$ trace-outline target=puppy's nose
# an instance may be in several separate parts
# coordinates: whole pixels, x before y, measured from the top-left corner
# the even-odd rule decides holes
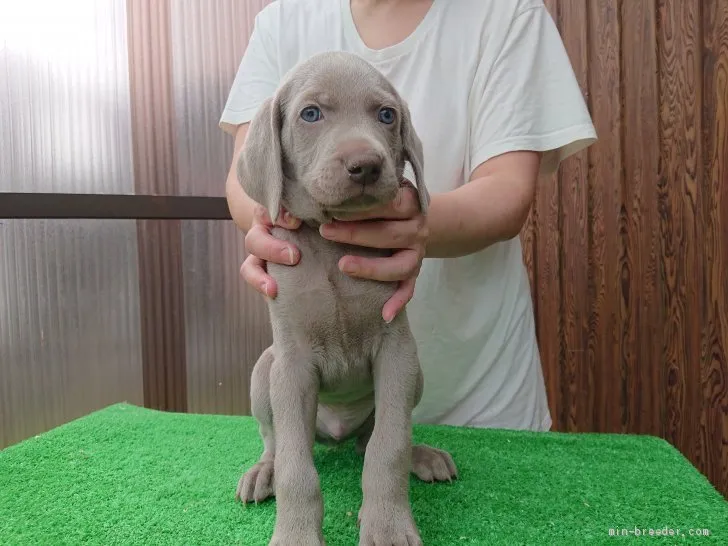
[[[382,169],[382,164],[381,159],[372,155],[362,157],[352,158],[346,161],[345,164],[351,181],[358,184],[365,185],[371,184],[377,182],[380,177]]]

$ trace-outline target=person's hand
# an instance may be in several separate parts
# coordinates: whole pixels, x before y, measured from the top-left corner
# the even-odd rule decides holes
[[[399,281],[398,289],[386,303],[382,311],[382,318],[389,323],[411,299],[414,293],[415,283],[425,255],[428,230],[425,218],[421,213],[417,193],[411,183],[407,182],[401,187],[395,200],[388,205],[356,216],[348,216],[344,219],[334,221],[321,227],[321,235],[329,240],[366,247],[395,250],[391,257],[377,258],[367,258],[350,255],[342,257],[339,263],[340,270],[349,276],[383,281]]]
[[[276,298],[278,286],[274,279],[267,273],[266,266],[267,262],[286,265],[296,265],[300,258],[300,252],[298,248],[291,244],[278,239],[272,235],[271,230],[274,226],[265,207],[257,205],[254,212],[254,220],[245,237],[245,249],[249,255],[243,263],[240,270],[241,277],[254,288],[266,296],[272,298]],[[301,221],[293,217],[283,209],[275,225],[289,229],[296,229],[301,225]]]

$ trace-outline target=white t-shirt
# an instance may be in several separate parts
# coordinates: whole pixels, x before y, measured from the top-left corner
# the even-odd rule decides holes
[[[236,125],[250,121],[263,100],[274,93],[283,75],[298,63],[319,52],[334,50],[357,53],[388,77],[409,105],[415,127],[424,145],[424,173],[431,193],[448,192],[468,182],[471,172],[485,160],[512,150],[545,151],[542,170],[553,171],[561,160],[595,141],[595,131],[557,28],[541,0],[436,0],[416,30],[400,43],[382,50],[368,49],[357,32],[347,0],[278,0],[265,7],[257,16],[253,32],[219,124],[231,134]],[[517,429],[548,430],[551,424],[536,338],[530,288],[518,237],[461,258],[425,259],[407,312],[417,343],[425,380],[424,396],[414,412],[415,422]],[[413,180],[410,169],[404,174]]]

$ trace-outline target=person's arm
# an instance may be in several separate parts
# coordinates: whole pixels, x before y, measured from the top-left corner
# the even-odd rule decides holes
[[[271,3],[261,9],[256,16],[251,35],[232,84],[229,95],[219,121],[219,127],[234,138],[234,151],[225,184],[228,207],[235,223],[244,233],[248,233],[255,222],[256,203],[246,195],[237,179],[237,159],[243,147],[250,122],[257,110],[264,101],[275,93],[279,83],[279,73],[283,70],[279,65],[278,47],[280,31],[280,6],[276,3]]]
[[[345,259],[345,263],[363,266],[360,275],[386,280],[404,270],[412,269],[422,258],[449,258],[463,256],[477,252],[500,241],[506,241],[518,236],[527,217],[534,198],[539,172],[541,153],[532,151],[512,151],[489,159],[474,170],[469,183],[449,192],[432,195],[427,215],[420,215],[417,195],[413,189],[403,187],[395,201],[387,206],[325,226],[323,232],[327,238],[349,244],[382,248],[398,248],[423,247],[424,256],[402,253],[401,262],[352,256]],[[380,273],[375,272],[372,267],[383,267]],[[382,220],[361,222],[374,218]]]
[[[433,195],[426,221],[427,228],[426,257],[443,258],[459,257],[480,251],[495,243],[511,239],[518,236],[526,220],[533,201],[539,172],[540,153],[528,151],[515,151],[492,158],[475,169],[469,183],[447,193]]]

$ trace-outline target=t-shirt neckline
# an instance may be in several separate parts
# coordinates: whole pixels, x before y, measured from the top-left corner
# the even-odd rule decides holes
[[[423,18],[413,32],[400,42],[391,46],[381,49],[373,49],[367,46],[361,37],[354,21],[349,0],[340,0],[340,4],[344,27],[345,32],[351,40],[354,46],[355,52],[366,59],[374,62],[387,60],[401,55],[413,49],[422,36],[429,30],[435,19],[438,8],[439,10],[440,0],[432,0],[432,4]]]

